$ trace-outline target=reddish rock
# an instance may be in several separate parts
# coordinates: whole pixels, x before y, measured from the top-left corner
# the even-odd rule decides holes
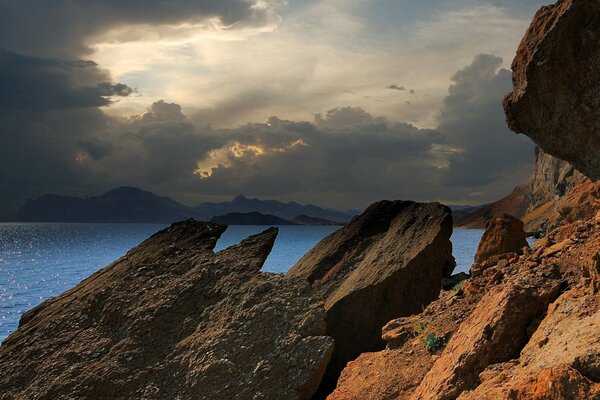
[[[18,330],[8,337],[0,347],[0,398],[5,399],[234,399],[310,399],[320,382],[332,351],[333,340],[325,335],[323,304],[313,296],[311,287],[304,280],[259,272],[272,247],[278,231],[273,228],[215,254],[213,248],[226,227],[217,224],[186,221],[159,232],[108,267],[104,268],[64,294],[43,303],[23,316]]]
[[[412,400],[454,400],[465,390],[477,384],[479,375],[487,366],[514,358],[528,341],[527,328],[534,318],[543,314],[549,303],[558,296],[560,282],[556,273],[546,277],[544,272],[530,276],[527,280],[510,280],[490,290],[480,301],[469,317],[452,337],[442,353],[410,398]]]
[[[471,277],[459,289],[442,293],[439,299],[431,303],[421,314],[392,321],[383,328],[383,337],[389,345],[386,350],[362,355],[346,367],[330,400],[371,399],[420,399],[501,400],[549,399],[597,400],[600,377],[600,296],[600,254],[600,212],[591,220],[565,224],[553,230],[531,250],[520,257],[509,253],[487,259],[482,265],[480,273]],[[424,339],[431,335],[439,339],[443,347],[432,352],[426,351]],[[556,247],[560,242],[570,244]]]
[[[335,349],[329,370],[331,379],[335,379],[347,362],[356,358],[360,353],[382,349],[381,328],[391,319],[420,312],[432,301],[437,298],[440,291],[442,276],[450,276],[455,264],[451,251],[452,216],[448,208],[436,203],[428,204],[400,201],[384,201],[373,205],[343,228],[324,239],[308,253],[289,271],[288,276],[301,277],[310,282],[318,293],[325,299],[327,334],[335,339]]]
[[[569,162],[578,170],[593,180],[600,180],[600,90],[597,83],[600,72],[600,20],[596,17],[600,12],[600,2],[593,0],[562,0],[553,5],[542,8],[535,16],[520,45],[513,63],[513,91],[503,100],[508,124],[513,131],[525,134],[531,138],[547,153]]]
[[[523,222],[509,215],[504,214],[489,221],[485,231],[479,244],[475,259],[475,263],[481,263],[487,259],[501,254],[512,253],[523,254],[523,247],[529,247],[524,230],[524,226]]]

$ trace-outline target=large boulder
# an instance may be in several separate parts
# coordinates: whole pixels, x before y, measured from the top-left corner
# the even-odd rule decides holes
[[[581,172],[596,182],[600,177],[600,68],[600,21],[597,17],[600,13],[600,0],[562,0],[551,6],[544,7],[536,14],[520,45],[513,63],[513,90],[504,100],[508,124],[513,131],[528,135],[546,152],[571,163]]]
[[[450,209],[437,203],[425,204],[403,201],[383,201],[373,205],[343,228],[325,238],[310,251],[288,272],[288,276],[305,278],[325,300],[327,334],[335,339],[335,348],[327,377],[334,380],[348,362],[363,352],[379,350],[385,346],[381,338],[381,328],[391,319],[420,312],[439,295],[442,277],[450,276],[455,265],[450,238],[452,231],[452,218]]]
[[[527,240],[523,222],[509,215],[504,214],[489,221],[485,231],[479,244],[477,252],[475,256],[475,262],[480,263],[494,256],[509,253],[523,254],[523,247],[529,247]]]
[[[311,287],[304,280],[259,272],[273,245],[278,230],[272,228],[241,243],[215,254],[213,248],[226,227],[218,224],[189,221],[175,224],[156,234],[112,264],[93,275],[74,288],[24,314],[17,331],[8,337],[0,347],[0,398],[5,399],[178,399],[310,399],[320,382],[333,349],[333,340],[325,335],[323,303],[315,298]]]

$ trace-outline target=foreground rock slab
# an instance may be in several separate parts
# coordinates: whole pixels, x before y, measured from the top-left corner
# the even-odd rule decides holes
[[[593,0],[562,0],[551,6],[544,7],[537,13],[522,41],[513,64],[513,90],[504,101],[508,124],[513,131],[525,134],[533,139],[545,152],[571,163],[581,172],[596,182],[600,177],[600,89],[597,84],[600,73],[600,21],[597,17],[600,13],[600,2]]]
[[[379,350],[385,346],[381,338],[381,328],[391,319],[418,313],[439,295],[442,277],[450,276],[455,265],[450,238],[452,231],[451,211],[446,207],[436,203],[424,204],[402,201],[383,201],[373,205],[343,228],[324,239],[308,253],[289,271],[288,276],[301,277],[310,282],[318,293],[325,299],[327,334],[335,339],[336,344],[328,375],[334,379],[347,363],[363,352]]]
[[[62,295],[43,303],[23,316],[18,330],[7,338],[0,348],[0,398],[5,399],[266,399],[310,399],[320,382],[333,349],[333,340],[325,335],[324,308],[305,281],[259,271],[272,247],[278,231],[273,228],[216,254],[212,250],[226,226],[191,221],[176,224],[156,234],[118,260]]]

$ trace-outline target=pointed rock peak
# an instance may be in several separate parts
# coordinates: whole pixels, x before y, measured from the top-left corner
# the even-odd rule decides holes
[[[200,222],[193,219],[189,219],[184,221],[174,223],[169,227],[158,232],[129,252],[153,252],[154,250],[162,252],[169,251],[169,252],[178,251],[189,253],[200,251],[212,251],[215,247],[217,242],[223,233],[227,228],[227,226],[209,222]]]
[[[229,260],[238,266],[255,271],[259,271],[263,266],[272,249],[279,231],[277,227],[272,227],[260,233],[249,237],[238,244],[230,247],[218,253],[217,255]]]

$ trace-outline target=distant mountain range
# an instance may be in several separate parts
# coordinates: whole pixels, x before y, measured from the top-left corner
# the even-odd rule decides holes
[[[236,213],[240,214],[257,213],[277,217],[288,223],[321,225],[347,222],[359,212],[334,210],[313,205],[304,205],[294,202],[285,203],[274,200],[251,199],[241,195],[229,202],[206,203],[193,207],[187,206],[165,197],[133,187],[122,187],[107,192],[99,196],[82,198],[54,195],[50,194],[34,199],[27,200],[16,216],[18,222],[91,222],[142,223],[168,223],[189,218],[208,221],[216,217]],[[294,222],[296,218],[301,219]]]
[[[292,220],[287,220],[273,215],[256,212],[252,212],[248,213],[230,213],[225,215],[213,217],[210,221],[217,223],[228,225],[299,225],[322,226],[334,226],[343,225],[343,223],[302,215],[297,216]]]

